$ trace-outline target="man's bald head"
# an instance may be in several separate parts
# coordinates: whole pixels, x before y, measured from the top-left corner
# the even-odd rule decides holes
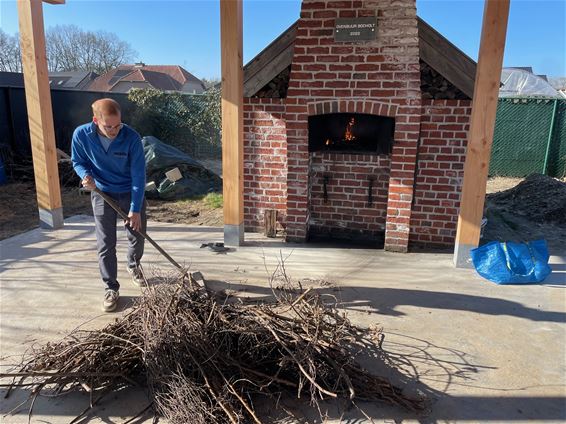
[[[109,116],[115,116],[120,117],[121,113],[120,105],[115,100],[108,98],[103,98],[95,101],[92,105],[93,116],[98,119],[102,119]]]
[[[104,98],[96,101],[92,104],[93,116],[93,122],[97,127],[100,134],[110,139],[116,138],[122,127],[120,106],[116,101],[108,98]]]

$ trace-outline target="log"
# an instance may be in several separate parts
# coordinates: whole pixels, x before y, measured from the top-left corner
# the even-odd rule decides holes
[[[276,231],[277,233],[276,226],[277,222],[276,220],[277,214],[276,210],[270,209],[266,209],[264,212],[264,219],[265,235],[272,238],[276,237]]]

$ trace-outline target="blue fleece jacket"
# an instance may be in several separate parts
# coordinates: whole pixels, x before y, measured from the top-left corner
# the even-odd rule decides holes
[[[131,199],[130,212],[141,212],[145,186],[145,159],[141,139],[138,133],[129,126],[124,124],[117,137],[111,142],[107,152],[103,147],[96,130],[96,126],[93,122],[79,126],[74,132],[72,139],[72,152],[71,157],[74,170],[81,179],[88,175],[94,178],[97,188],[104,192],[115,193],[131,192]]]

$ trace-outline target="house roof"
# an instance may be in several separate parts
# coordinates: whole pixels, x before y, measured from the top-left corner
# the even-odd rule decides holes
[[[159,72],[142,69],[138,69],[133,72],[120,79],[120,82],[148,82],[152,87],[164,90],[182,90],[182,84],[178,81],[168,74]]]
[[[475,83],[476,63],[447,39],[435,30],[422,19],[418,17],[418,25],[420,56],[421,59],[469,97],[472,98]],[[244,96],[249,98],[253,96],[276,76],[291,64],[293,56],[294,43],[297,31],[298,20],[270,44],[244,66]]]
[[[83,89],[87,89],[92,81],[99,75],[94,72],[90,71],[74,71],[70,72],[49,72],[49,76],[50,86],[54,88],[66,88]]]
[[[23,77],[23,73],[9,72],[0,72],[0,87],[24,87]]]
[[[74,71],[72,72],[49,72],[49,80],[51,88],[80,89],[88,89],[90,83],[99,75],[90,71]],[[0,72],[0,86],[9,87],[24,87],[23,73],[5,72]]]
[[[120,82],[146,82],[156,89],[165,90],[181,90],[184,84],[188,82],[192,82],[200,84],[204,87],[203,82],[180,66],[176,65],[161,65],[129,64],[120,66],[107,72],[96,79],[91,85],[89,89],[96,91],[111,91],[114,86]]]

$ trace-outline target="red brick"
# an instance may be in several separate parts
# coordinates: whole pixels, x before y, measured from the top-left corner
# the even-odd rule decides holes
[[[293,60],[300,63],[310,63],[315,62],[315,56],[311,55],[297,55],[296,57],[295,55]]]
[[[353,70],[353,66],[348,64],[328,64],[329,68],[327,68],[331,71],[349,71]],[[349,75],[351,74],[346,74]]]
[[[340,10],[339,13],[339,17],[342,18],[352,18],[356,17],[356,12],[353,10]]]
[[[332,47],[331,49],[331,53],[334,54],[352,54],[354,51],[354,47],[352,46],[339,46],[337,47]]]
[[[301,19],[301,27],[304,28],[319,28],[323,26],[323,21],[318,19]]]
[[[333,30],[331,29],[311,29],[310,32],[310,36],[315,37],[333,36]],[[326,40],[322,38],[318,39],[318,38],[313,39],[316,41],[320,41],[320,44],[333,44],[333,39],[330,39]]]
[[[324,82],[322,81],[303,81],[305,82],[301,82],[301,87],[304,88],[320,88],[324,87]]]
[[[393,71],[404,70],[406,66],[403,64],[399,64],[381,63],[380,66],[380,70],[383,71]],[[396,78],[405,78],[400,73],[395,75]],[[406,78],[409,79],[413,79],[411,78]]]
[[[364,63],[362,64],[358,64],[354,66],[354,70],[357,71],[377,71],[379,70],[381,65],[372,63],[368,64],[369,63]]]
[[[318,54],[329,54],[330,50],[330,48],[328,47],[322,47],[319,46],[315,47],[308,47],[306,53],[311,55]],[[297,54],[297,52],[294,53]]]
[[[307,1],[303,3],[301,7],[306,10],[309,9],[325,9],[326,5],[326,2],[309,2]]]
[[[339,56],[335,55],[320,55],[316,57],[318,63],[319,62],[338,62],[339,60]]]
[[[338,76],[337,75],[336,73],[326,72],[321,72],[314,74],[314,78],[318,80],[323,79],[334,79]]]
[[[349,82],[347,81],[327,81],[324,83],[324,87],[335,88],[346,88],[349,86]]]
[[[303,70],[308,71],[324,71],[327,69],[327,65],[321,64],[307,64],[303,65]],[[295,78],[294,77],[294,73],[291,73],[291,79]]]
[[[334,91],[333,90],[325,89],[313,89],[310,94],[313,96],[332,96],[334,95]]]
[[[333,10],[325,10],[323,11],[317,11],[313,12],[313,18],[330,18],[335,17],[337,16],[337,12]]]
[[[371,90],[371,96],[374,97],[385,98],[394,96],[394,90],[385,90],[380,89],[376,90]]]

